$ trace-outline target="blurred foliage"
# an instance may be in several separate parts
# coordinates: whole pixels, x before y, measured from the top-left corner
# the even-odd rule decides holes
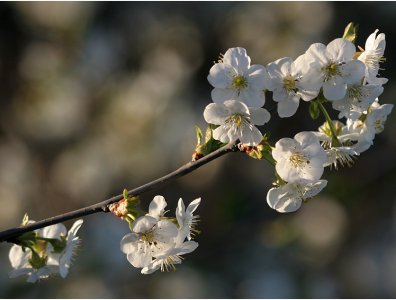
[[[124,187],[132,188],[165,174],[190,160],[195,148],[195,125],[206,128],[201,112],[210,101],[211,87],[205,78],[213,62],[230,47],[245,47],[254,63],[266,64],[283,56],[295,58],[315,42],[327,43],[343,34],[344,27],[351,21],[360,26],[356,44],[363,46],[367,37],[377,28],[387,35],[386,64],[382,76],[390,78],[380,103],[393,103],[396,87],[392,80],[396,71],[394,52],[396,4],[381,2],[214,2],[170,3],[50,2],[1,2],[0,7],[0,205],[1,230],[16,226],[26,211],[32,219],[38,220],[100,201],[121,192]],[[353,167],[324,173],[330,183],[320,196],[310,201],[295,214],[281,215],[267,207],[265,197],[274,176],[268,164],[241,154],[229,154],[170,184],[140,197],[144,208],[156,194],[164,195],[173,211],[180,196],[186,203],[200,196],[203,201],[197,212],[201,215],[199,246],[174,273],[142,275],[129,264],[119,249],[120,238],[129,230],[127,224],[107,213],[88,216],[81,231],[83,240],[67,280],[55,278],[32,285],[21,279],[8,279],[7,273],[11,268],[7,257],[10,244],[0,244],[0,297],[5,298],[267,298],[309,297],[314,298],[396,298],[396,214],[395,197],[396,161],[396,118],[391,115],[382,134],[376,138],[374,147],[361,155]],[[294,118],[280,120],[274,113],[268,127],[272,142],[303,130],[315,129],[323,120],[310,118],[307,103],[302,103]],[[274,107],[274,102],[268,97],[266,108]]]

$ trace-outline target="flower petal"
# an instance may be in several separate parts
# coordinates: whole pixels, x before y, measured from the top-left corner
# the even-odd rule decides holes
[[[239,136],[241,143],[242,143],[249,146],[254,146],[258,144],[262,141],[263,137],[260,131],[254,126],[243,126],[241,130],[240,137]]]
[[[67,234],[67,230],[65,226],[61,223],[59,223],[49,226],[48,226],[38,230],[38,232],[39,236],[47,238],[59,238],[61,235],[66,236]]]
[[[238,99],[243,102],[249,107],[262,107],[265,103],[265,94],[263,90],[256,90],[249,88],[247,88],[242,90],[241,89]]]
[[[302,202],[301,198],[297,197],[292,193],[289,192],[289,184],[276,188],[272,188],[268,191],[267,196],[267,202],[269,206],[279,212],[284,213],[293,212],[297,210],[301,207]]]
[[[289,96],[287,99],[287,101],[282,101],[278,103],[277,108],[278,113],[281,118],[284,118],[293,116],[296,112],[299,106],[299,96],[298,96],[294,94],[291,98],[289,94]]]
[[[120,249],[123,253],[127,254],[131,252],[133,252],[137,250],[137,243],[139,239],[139,236],[135,233],[132,233],[125,235],[122,239],[120,243]]]
[[[214,88],[211,93],[211,95],[213,102],[218,103],[222,103],[227,100],[231,99],[235,99],[236,100],[239,98],[236,90],[235,89],[227,88]]]
[[[339,67],[342,74],[342,76],[345,82],[349,84],[354,84],[359,82],[364,77],[365,71],[365,67],[364,63],[359,60],[353,60]]]
[[[229,116],[230,114],[229,110],[224,104],[216,103],[211,103],[206,106],[206,107],[203,114],[205,121],[208,123],[216,125],[220,125],[224,124],[226,120]]]
[[[352,60],[356,52],[356,48],[354,44],[347,40],[343,38],[337,38],[328,44],[326,48],[327,56],[329,58],[334,62],[347,62]]]
[[[231,48],[227,50],[223,57],[223,63],[226,64],[230,65],[239,73],[244,73],[248,70],[251,61],[249,56],[247,54],[245,49],[240,47],[235,47],[237,48]]]
[[[164,197],[160,195],[158,195],[154,197],[149,206],[149,211],[148,215],[154,218],[159,219],[159,217],[163,214],[164,210],[167,205],[167,204]]]
[[[337,75],[331,78],[327,81],[323,83],[323,93],[326,99],[333,101],[341,99],[345,96],[347,88],[347,86],[342,77],[341,77]]]
[[[233,75],[236,75],[234,68],[232,66],[222,63],[216,63],[210,70],[209,74],[207,78],[209,82],[213,87],[218,88],[228,88],[231,86],[232,80]]]
[[[266,109],[262,108],[255,108],[251,107],[249,108],[250,114],[250,120],[252,124],[259,125],[263,125],[270,121],[271,116],[269,112]]]
[[[224,104],[227,108],[229,113],[229,115],[234,114],[239,114],[248,115],[249,113],[249,109],[246,104],[240,101],[234,100],[228,100],[224,102]]]
[[[268,85],[269,77],[268,73],[265,67],[261,65],[255,64],[257,65],[252,65],[246,73],[246,77],[248,82],[248,87],[258,91],[266,89]]]
[[[132,228],[133,232],[138,233],[142,233],[146,232],[150,230],[156,225],[157,221],[157,219],[150,216],[141,216],[143,217],[139,217],[133,224]]]

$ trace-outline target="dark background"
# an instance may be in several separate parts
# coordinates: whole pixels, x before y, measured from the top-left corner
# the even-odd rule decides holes
[[[394,103],[395,85],[392,81],[395,73],[396,2],[171,2],[167,3],[47,2],[2,2],[0,9],[0,230],[18,226],[25,212],[35,221],[95,203],[168,173],[189,160],[195,146],[194,125],[205,127],[202,113],[210,98],[211,85],[205,79],[214,61],[230,47],[245,47],[253,62],[264,65],[284,56],[295,58],[315,42],[327,43],[341,36],[346,25],[352,20],[360,25],[357,44],[364,47],[366,38],[377,28],[387,36],[386,61],[382,75],[389,79],[379,103]],[[172,216],[180,196],[187,203],[202,196],[202,203],[198,210],[202,233],[196,238],[200,245],[174,272],[143,275],[131,266],[119,249],[119,241],[128,231],[127,224],[109,214],[98,214],[86,217],[80,233],[82,241],[67,280],[57,277],[34,284],[25,283],[25,278],[8,279],[7,274],[12,269],[8,260],[9,243],[0,244],[0,297],[5,298],[289,298],[307,297],[314,298],[396,298],[396,214],[395,197],[396,159],[396,117],[390,115],[384,132],[376,137],[374,146],[360,156],[353,167],[326,171],[323,177],[329,181],[325,190],[294,214],[281,215],[267,206],[265,197],[273,179],[273,169],[264,161],[257,161],[241,154],[229,154],[166,186],[142,196],[142,206],[145,210],[154,195],[160,194],[166,197]],[[281,119],[274,114],[269,125],[262,129],[271,131],[271,141],[306,130],[315,130],[321,122],[313,122],[309,117],[306,103],[301,103],[298,113],[290,119]],[[268,96],[265,108],[273,108],[274,102]]]

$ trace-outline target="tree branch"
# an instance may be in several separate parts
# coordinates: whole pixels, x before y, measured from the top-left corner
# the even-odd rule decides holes
[[[15,238],[24,233],[62,222],[100,212],[109,212],[108,206],[111,204],[123,199],[123,194],[118,195],[103,201],[83,208],[39,221],[22,227],[13,228],[0,232],[0,242],[15,242]],[[187,174],[217,158],[222,156],[227,153],[238,151],[237,142],[233,142],[203,157],[196,161],[191,161],[172,172],[164,176],[143,185],[132,190],[128,191],[128,195],[132,195],[136,196],[148,191],[152,190],[169,181],[178,178]]]

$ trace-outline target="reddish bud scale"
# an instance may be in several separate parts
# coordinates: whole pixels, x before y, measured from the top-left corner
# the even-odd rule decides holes
[[[109,208],[110,212],[116,216],[121,218],[123,219],[125,214],[128,212],[127,209],[127,201],[124,200],[126,199],[121,199],[121,200],[117,202],[110,205]]]

